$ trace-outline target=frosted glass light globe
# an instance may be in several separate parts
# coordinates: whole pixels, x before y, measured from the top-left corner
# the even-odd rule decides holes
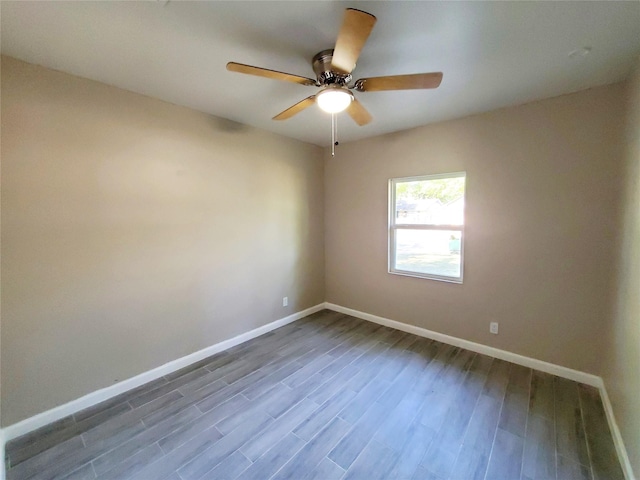
[[[344,88],[338,87],[330,87],[319,93],[316,97],[316,101],[319,107],[324,111],[328,113],[338,113],[345,110],[350,104],[353,99],[353,94]]]

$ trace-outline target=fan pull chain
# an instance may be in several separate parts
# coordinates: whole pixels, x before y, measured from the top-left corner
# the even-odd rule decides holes
[[[331,151],[331,155],[335,157],[335,129],[336,131],[335,124],[335,113],[331,113],[331,147],[332,147]]]
[[[332,156],[335,156],[335,146],[338,145],[337,136],[337,118],[335,113],[332,113],[331,115],[332,125],[331,123],[332,138],[331,140],[332,144],[332,148],[331,152]]]

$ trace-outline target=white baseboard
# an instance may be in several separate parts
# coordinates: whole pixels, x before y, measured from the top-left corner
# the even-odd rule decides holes
[[[327,302],[325,308],[413,334],[428,338],[500,359],[565,378],[595,387],[599,389],[618,456],[625,475],[626,480],[635,480],[627,452],[622,437],[618,428],[610,401],[603,381],[601,377],[525,356],[496,348],[473,342],[393,320],[352,309]]]
[[[4,447],[6,442],[53,422],[92,406],[220,352],[324,309],[328,309],[420,336],[428,338],[555,375],[599,388],[601,396],[620,462],[627,480],[635,480],[627,452],[614,416],[613,409],[602,379],[597,376],[492,347],[389,319],[326,302],[275,321],[268,324],[170,362],[159,367],[100,390],[93,392],[82,397],[29,418],[0,430],[0,480],[5,479],[4,458]]]
[[[428,338],[500,359],[572,380],[600,388],[602,387],[602,379],[598,376],[575,370],[518,354],[440,333],[426,329],[344,307],[330,303],[326,303],[325,308],[332,310],[413,334]]]
[[[608,422],[621,466],[625,475],[625,480],[635,480],[635,478],[627,451],[615,418],[612,405],[604,384],[600,390],[601,397]]]
[[[180,358],[105,388],[95,391],[77,399],[11,425],[1,430],[0,435],[3,440],[2,445],[6,442],[104,401],[168,374],[220,352],[247,341],[326,308],[322,303],[239,335]]]

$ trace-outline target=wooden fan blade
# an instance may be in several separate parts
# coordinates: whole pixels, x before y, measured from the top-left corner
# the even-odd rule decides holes
[[[363,126],[371,122],[372,118],[370,114],[355,97],[349,106],[346,111],[351,117],[359,126]]]
[[[292,117],[298,113],[314,104],[316,95],[313,95],[306,98],[285,110],[274,117],[273,116],[273,120],[285,120]]]
[[[359,10],[348,8],[346,10],[342,26],[337,38],[331,63],[332,69],[344,74],[350,74],[355,67],[356,62],[364,45],[370,34],[376,21],[376,17],[368,13]]]
[[[277,71],[233,62],[228,62],[226,68],[230,71],[247,74],[295,83],[311,86],[316,86],[316,81],[312,79],[300,76]]]
[[[355,88],[360,91],[375,91],[396,90],[419,89],[428,89],[437,88],[441,83],[443,75],[440,71],[429,73],[402,75],[376,77],[359,79],[356,83]]]

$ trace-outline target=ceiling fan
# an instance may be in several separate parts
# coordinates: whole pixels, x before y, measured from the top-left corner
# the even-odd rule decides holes
[[[285,120],[316,103],[323,110],[329,113],[336,113],[346,110],[350,117],[360,126],[366,125],[372,120],[372,116],[356,98],[351,91],[366,92],[392,90],[427,89],[438,88],[444,74],[438,72],[363,78],[351,84],[353,71],[360,53],[376,22],[376,17],[364,11],[348,8],[345,13],[344,19],[334,49],[323,50],[315,55],[311,61],[317,80],[301,76],[233,62],[229,62],[226,67],[230,71],[297,83],[302,85],[320,87],[321,91],[304,99],[275,116],[272,120]]]

